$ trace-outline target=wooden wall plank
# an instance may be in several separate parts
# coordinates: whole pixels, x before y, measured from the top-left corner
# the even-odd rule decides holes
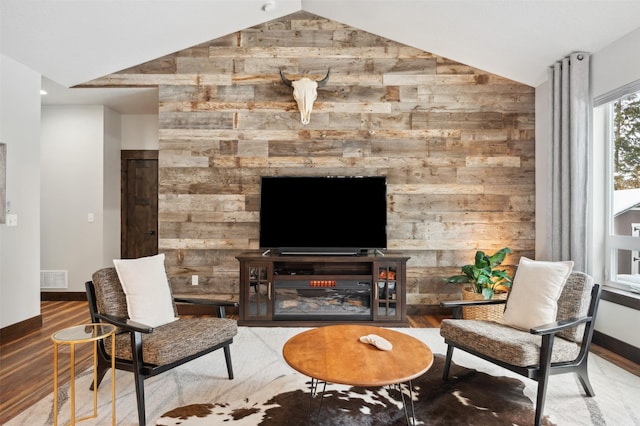
[[[491,251],[508,245],[514,253],[506,259],[506,266],[513,269],[521,256],[535,256],[535,92],[532,87],[305,12],[295,13],[87,83],[84,87],[159,86],[159,223],[159,249],[167,254],[167,266],[172,286],[177,293],[238,293],[238,266],[235,258],[241,251],[259,248],[259,180],[265,175],[387,175],[389,248],[409,255],[408,272],[408,304],[433,304],[457,296],[458,288],[444,283],[442,278],[457,273],[460,265],[471,262],[476,249]],[[319,90],[309,125],[302,125],[291,89],[280,83],[279,67],[290,77],[323,78],[329,66],[333,70],[327,85]],[[190,286],[190,275],[199,274],[200,286]]]

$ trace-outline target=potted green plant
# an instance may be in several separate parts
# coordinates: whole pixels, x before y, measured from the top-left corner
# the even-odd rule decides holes
[[[488,255],[481,251],[476,251],[474,264],[465,265],[461,267],[462,275],[457,275],[447,278],[447,282],[457,284],[469,283],[472,284],[472,292],[482,294],[484,299],[491,299],[496,292],[502,292],[507,291],[511,284],[512,278],[505,269],[496,269],[504,260],[506,255],[511,253],[510,249],[506,247],[501,249],[492,255]]]

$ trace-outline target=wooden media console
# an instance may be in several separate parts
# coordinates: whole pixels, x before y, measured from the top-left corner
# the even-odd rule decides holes
[[[407,326],[406,311],[406,265],[408,257],[387,253],[355,256],[310,254],[298,255],[263,254],[257,251],[244,253],[236,257],[240,263],[240,289],[239,324],[262,326],[313,326],[330,324],[359,322],[387,326]]]

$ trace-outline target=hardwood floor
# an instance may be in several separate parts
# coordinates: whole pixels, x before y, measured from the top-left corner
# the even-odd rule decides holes
[[[25,336],[7,343],[1,342],[0,347],[0,424],[3,424],[53,391],[53,344],[51,340],[51,335],[63,328],[75,325],[90,323],[90,319],[87,302],[78,302],[58,301],[56,302],[41,302],[41,309],[43,324],[42,328]],[[76,345],[76,371],[80,372],[92,366],[91,357],[92,345]],[[69,353],[68,346],[61,344],[59,352],[59,381],[60,385],[69,381]]]
[[[54,301],[56,302],[42,302],[41,309],[43,320],[43,327],[39,330],[13,341],[0,344],[0,425],[5,423],[53,391],[53,346],[50,336],[62,328],[80,324],[89,323],[90,319],[86,302]],[[593,345],[592,351],[636,375],[640,376],[640,365]],[[76,346],[76,371],[80,373],[91,366],[91,344]],[[417,328],[438,328],[444,316],[427,316],[409,316],[410,326]],[[69,351],[67,345],[61,345],[59,360],[59,385],[69,382]]]

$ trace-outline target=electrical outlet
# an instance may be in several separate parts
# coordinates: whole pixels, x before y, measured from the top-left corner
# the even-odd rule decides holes
[[[6,225],[9,226],[13,227],[18,226],[18,215],[16,214],[6,214]]]
[[[191,281],[192,283],[192,285],[197,286],[198,284],[199,279],[198,275],[192,275]]]

